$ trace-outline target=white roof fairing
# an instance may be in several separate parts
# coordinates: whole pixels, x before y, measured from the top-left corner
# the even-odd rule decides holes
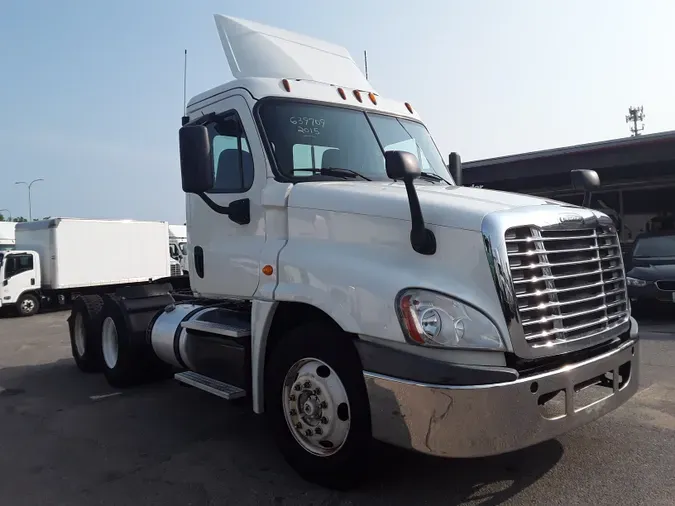
[[[345,48],[316,39],[284,30],[245,20],[216,14],[214,17],[223,48],[228,60],[231,71],[235,79],[256,78],[301,79],[322,82],[364,91],[375,91]]]

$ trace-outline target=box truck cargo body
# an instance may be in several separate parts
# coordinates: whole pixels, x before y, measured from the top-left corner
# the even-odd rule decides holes
[[[64,218],[56,218],[34,222],[18,224],[16,231],[16,250],[5,254],[0,271],[2,279],[2,305],[16,305],[21,314],[34,314],[45,299],[53,300],[60,295],[67,300],[76,293],[106,292],[109,288],[150,281],[171,276],[172,266],[177,263],[170,258],[168,224],[164,222],[121,220],[95,220]]]
[[[0,251],[10,250],[14,248],[15,242],[15,232],[16,222],[0,222]]]

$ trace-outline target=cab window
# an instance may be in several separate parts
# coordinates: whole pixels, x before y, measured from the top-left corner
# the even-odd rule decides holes
[[[251,188],[254,175],[253,160],[243,126],[237,114],[233,112],[227,114],[216,122],[209,125],[213,155],[214,177],[214,187],[208,193],[244,193]]]
[[[6,264],[5,269],[5,279],[8,279],[13,276],[33,269],[33,259],[32,255],[24,254],[19,254],[15,255],[9,255],[3,260]]]

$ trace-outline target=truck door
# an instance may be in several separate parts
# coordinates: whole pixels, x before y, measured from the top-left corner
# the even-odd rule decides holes
[[[0,271],[3,275],[2,284],[2,294],[3,304],[7,304],[16,302],[20,295],[27,290],[36,289],[40,288],[36,267],[36,262],[32,253],[23,252],[19,253],[6,254],[3,259],[2,269]]]
[[[187,196],[189,236],[189,265],[192,289],[205,296],[251,297],[258,287],[260,272],[259,258],[265,243],[265,230],[264,213],[261,206],[262,191],[266,182],[266,161],[261,141],[253,121],[252,113],[245,99],[239,95],[226,98],[200,111],[197,115],[218,111],[218,116],[206,125],[210,133],[215,175],[213,188],[207,195],[218,206],[230,206],[233,202],[248,199],[250,208],[250,222],[243,224],[232,221],[228,216],[213,209],[199,196],[191,194]]]

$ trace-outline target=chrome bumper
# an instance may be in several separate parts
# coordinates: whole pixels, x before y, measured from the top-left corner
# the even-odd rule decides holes
[[[477,457],[503,453],[529,446],[555,437],[598,418],[622,405],[637,391],[639,375],[639,340],[631,339],[618,348],[599,356],[552,371],[507,383],[462,387],[421,384],[371,373],[364,372],[370,402],[373,436],[381,441],[433,455],[448,457]],[[604,396],[585,406],[577,406],[582,397],[578,391],[606,373],[612,373],[610,384],[601,388],[606,391]],[[543,413],[539,402],[540,396],[562,390],[566,393],[562,413],[554,417]],[[620,366],[627,379],[619,384],[619,370]]]

